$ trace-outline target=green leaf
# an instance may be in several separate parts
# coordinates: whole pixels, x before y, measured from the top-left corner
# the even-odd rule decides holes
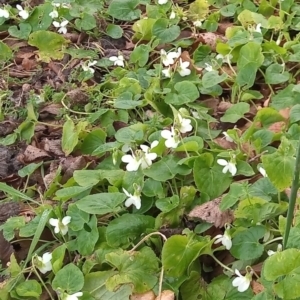
[[[172,156],[165,156],[160,160],[152,165],[150,168],[146,169],[143,170],[144,175],[156,180],[161,181],[163,182],[173,178],[178,174],[182,175],[186,175],[190,173],[190,169],[187,167],[183,165],[182,166],[177,164],[180,159],[176,157]]]
[[[74,186],[70,187],[67,187],[59,190],[55,192],[56,198],[55,196],[54,200],[66,201],[72,198],[77,198],[77,199],[90,193],[91,189],[91,186],[81,187],[83,186]]]
[[[202,83],[204,88],[210,88],[226,80],[228,76],[226,73],[224,73],[221,75],[218,74],[220,73],[214,70],[213,71],[207,72],[203,75],[202,79]]]
[[[88,213],[93,214],[103,215],[109,213],[117,213],[120,209],[119,205],[120,206],[126,198],[126,195],[122,193],[101,193],[97,194],[89,195],[81,199],[76,202],[77,207],[81,210]]]
[[[128,251],[120,250],[106,254],[106,261],[116,268],[118,269],[117,274],[114,275],[107,280],[106,283],[107,288],[112,291],[118,288],[119,285],[131,283],[133,286],[133,292],[138,293],[142,293],[151,290],[157,282],[158,280],[157,272],[159,271],[158,266],[158,260],[155,253],[148,247],[144,247],[139,251],[130,252]]]
[[[229,191],[222,199],[220,205],[220,210],[225,211],[225,210],[230,208],[238,202],[238,201],[241,197],[245,196],[246,192],[245,189],[245,185],[241,183],[235,182],[234,182],[230,185],[230,189]]]
[[[62,149],[64,152],[67,157],[74,149],[78,142],[78,133],[75,129],[75,125],[73,121],[70,119],[69,119],[64,123],[63,127],[62,142]]]
[[[37,47],[39,50],[39,55],[41,60],[48,63],[53,59],[58,60],[62,59],[64,54],[63,51],[62,51],[68,42],[67,41],[63,36],[57,33],[49,31],[42,30],[34,32],[29,35],[28,43],[29,45]]]
[[[123,33],[123,29],[118,25],[113,24],[109,24],[106,29],[106,34],[114,39],[118,39],[122,37]]]
[[[25,194],[4,183],[0,182],[0,190],[5,193],[9,194],[12,197],[14,197],[18,199],[20,198],[21,199],[28,200],[26,201],[32,202],[33,200]]]
[[[16,291],[19,296],[24,297],[40,299],[40,295],[42,294],[42,289],[40,284],[35,280],[30,280],[30,279],[23,282],[22,282],[16,286]]]
[[[211,198],[209,199],[214,199],[221,195],[229,186],[231,182],[231,177],[227,172],[226,174],[222,173],[222,169],[217,165],[210,167],[206,166],[203,162],[203,158],[198,158],[195,160],[193,172],[195,183],[200,192],[207,194]]]
[[[24,167],[18,171],[18,175],[23,178],[24,177],[29,176],[43,164],[43,162],[41,162],[37,164],[36,163],[32,163]]]
[[[92,131],[91,131],[84,139],[80,149],[81,149],[82,153],[85,154],[92,154],[94,150],[96,150],[99,146],[100,145],[104,144],[106,139],[106,133],[101,129],[96,129]]]
[[[112,247],[117,247],[126,245],[128,246],[132,240],[133,241],[138,238],[148,230],[146,229],[153,229],[155,221],[153,217],[142,215],[125,214],[113,220],[108,224],[106,232],[106,239],[108,244]]]
[[[62,269],[58,271],[52,282],[52,288],[56,290],[61,289],[65,291],[69,294],[72,294],[77,292],[81,290],[84,284],[84,277],[82,273],[79,268],[72,263],[68,263],[70,264],[65,265]]]
[[[287,249],[281,252],[277,252],[265,260],[262,271],[265,279],[269,281],[273,282],[273,288],[277,295],[282,299],[295,299],[300,297],[300,289],[298,283],[300,279],[300,251],[297,249],[291,248],[293,249]]]
[[[83,291],[90,293],[90,295],[94,297],[95,300],[101,300],[105,299],[114,300],[128,300],[130,295],[132,294],[132,288],[129,284],[125,286],[125,284],[121,286],[113,292],[108,290],[105,284],[107,280],[113,276],[117,272],[110,270],[108,271],[102,271],[94,272],[90,273],[85,276]]]
[[[275,109],[271,107],[265,107],[258,111],[255,117],[255,121],[257,121],[261,122],[263,126],[269,126],[274,123],[277,122],[283,121],[285,120],[283,116]]]
[[[177,106],[181,106],[188,103],[193,102],[199,97],[199,93],[198,89],[195,84],[189,81],[183,81],[176,83],[174,87],[176,92],[177,93],[170,93],[166,95],[165,100],[166,104],[171,104]]]
[[[223,122],[236,123],[239,119],[243,118],[246,113],[249,112],[250,108],[250,106],[249,104],[244,102],[240,102],[233,105],[226,111],[224,115],[220,120]]]
[[[83,30],[88,31],[96,27],[97,25],[95,17],[92,15],[87,13],[83,13],[81,16],[81,19],[76,19],[75,22],[76,27],[80,30]]]
[[[147,63],[149,59],[149,54],[151,50],[151,49],[149,45],[143,45],[143,44],[136,47],[135,48],[132,52],[130,56],[130,62],[134,63],[138,63],[139,68],[140,67],[144,67]]]
[[[171,236],[165,243],[162,250],[162,264],[164,268],[167,275],[174,277],[178,277],[189,274],[189,268],[194,260],[195,261],[210,243],[207,238],[200,237],[196,238],[192,233],[190,236],[186,236],[176,235]]]
[[[55,248],[52,252],[52,257],[51,261],[52,265],[52,270],[54,274],[58,274],[56,273],[61,269],[63,265],[66,248],[66,245],[64,244],[61,245]],[[73,224],[73,220],[72,218],[72,222]]]
[[[239,54],[239,58],[237,62],[237,66],[239,69],[243,67],[244,67],[250,63],[253,63],[257,68],[261,66],[264,60],[264,57],[262,53],[261,45],[257,43],[253,42],[249,42],[241,48]]]
[[[161,210],[163,212],[168,212],[175,208],[179,205],[179,199],[178,195],[174,195],[171,197],[160,199],[158,199],[155,204],[157,208]]]
[[[17,230],[25,226],[25,220],[24,216],[18,216],[14,217],[10,217],[4,224],[0,225],[0,231],[3,231],[3,235],[6,240],[9,241],[13,239],[15,235],[15,230]]]
[[[278,192],[277,190],[272,183],[271,183],[269,178],[261,178],[251,185],[249,189],[249,193],[252,197],[256,197],[269,201],[272,199],[272,195],[276,195]]]
[[[262,156],[263,165],[268,175],[271,182],[278,190],[282,191],[291,185],[294,173],[295,163],[295,159],[293,155],[295,154],[295,150],[289,141],[283,137],[282,142],[277,151],[271,154],[266,154]]]
[[[141,13],[142,12],[138,9],[135,8],[139,5],[139,0],[112,0],[108,8],[107,13],[114,18],[125,21],[131,21],[139,18]]]
[[[157,38],[160,40],[160,44],[164,43],[163,44],[171,42],[175,40],[180,34],[180,27],[176,25],[173,25],[169,26],[169,20],[167,19],[158,19],[154,24],[152,28],[152,34]]]
[[[265,228],[262,226],[256,226],[245,230],[238,232],[234,237],[232,241],[233,245],[230,251],[233,256],[238,259],[245,260],[255,259],[260,257],[264,250],[264,246],[258,242],[263,237],[265,233]]]
[[[32,29],[30,24],[26,23],[20,23],[19,26],[20,30],[16,25],[8,27],[8,31],[10,35],[19,39],[22,39],[27,40],[30,34]]]
[[[71,217],[72,221],[69,225],[68,225],[70,229],[74,231],[78,231],[82,229],[85,223],[87,223],[89,220],[89,214],[79,209],[75,203],[73,203],[68,206],[68,208],[67,215]]]
[[[288,81],[290,76],[288,72],[286,71],[283,72],[284,69],[282,65],[278,64],[271,64],[266,70],[265,75],[265,79],[267,84],[277,84],[282,83]]]
[[[300,121],[300,104],[297,104],[293,106],[290,111],[290,122],[291,124]]]

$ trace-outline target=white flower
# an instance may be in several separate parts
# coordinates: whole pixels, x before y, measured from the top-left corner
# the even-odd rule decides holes
[[[179,130],[181,133],[185,133],[191,131],[192,131],[193,128],[191,124],[191,120],[190,119],[182,118],[183,117],[179,114],[178,113],[178,117],[179,125],[180,125]]]
[[[235,273],[238,277],[237,277],[233,280],[232,285],[235,287],[237,287],[239,292],[243,292],[247,290],[249,287],[252,279],[252,275],[249,273],[248,273],[244,276],[243,277],[237,269],[236,268]]]
[[[222,62],[225,63],[230,64],[230,62],[233,57],[231,54],[226,54],[225,56],[221,54],[218,54],[216,57],[217,61],[218,59],[222,59]]]
[[[49,13],[49,16],[54,19],[54,18],[58,18],[59,15],[57,10],[55,9],[53,9],[53,11]]]
[[[158,0],[158,4],[162,5],[167,3],[169,1],[167,0]]]
[[[124,67],[124,59],[123,55],[119,55],[117,56],[112,56],[108,59],[113,62],[115,63],[113,64],[119,66]]]
[[[67,27],[66,27],[69,22],[68,20],[65,20],[60,23],[56,21],[55,21],[52,23],[56,28],[60,28],[58,30],[58,33],[65,34],[67,33]]]
[[[150,146],[151,147],[144,145],[140,145],[140,147],[144,153],[141,160],[141,165],[142,169],[144,169],[149,167],[152,165],[152,161],[156,159],[158,154],[149,152],[152,149],[156,147],[159,143],[158,141],[153,141]]]
[[[135,156],[132,152],[132,155],[126,154],[128,155],[125,155],[121,158],[122,162],[127,163],[126,170],[129,171],[137,171],[142,162],[140,157],[138,156],[139,157]]]
[[[206,65],[205,70],[209,72],[213,71],[213,70],[212,66],[207,63],[205,63],[205,67]]]
[[[2,17],[8,19],[9,17],[9,11],[5,9],[0,8],[0,17]]]
[[[268,250],[267,252],[268,256],[271,256],[275,254],[276,252],[272,250]]]
[[[16,5],[16,7],[19,11],[19,15],[22,19],[26,20],[29,16],[29,15],[28,11],[23,9],[21,5],[17,4],[19,5]]]
[[[236,166],[233,162],[229,162],[224,159],[218,159],[217,162],[219,165],[224,166],[223,170],[222,171],[223,173],[227,173],[229,171],[233,177],[236,174],[237,170]]]
[[[222,132],[224,136],[226,141],[230,142],[234,142],[234,140],[226,133],[228,132]]]
[[[141,200],[140,195],[135,194],[133,195],[128,192],[128,191],[123,188],[123,191],[128,198],[125,202],[125,206],[128,207],[132,205],[133,205],[137,208],[135,209],[140,209],[141,207]]]
[[[195,27],[201,28],[202,24],[202,21],[200,20],[196,20],[198,21],[194,21],[193,24]]]
[[[64,294],[63,299],[64,300],[78,300],[78,297],[80,297],[84,294],[82,292],[78,292],[71,295],[67,294]]]
[[[178,135],[175,131],[174,127],[171,127],[171,131],[169,130],[162,130],[161,135],[165,140],[166,138],[165,145],[168,148],[173,148],[173,149],[177,148],[177,147],[180,142]]]
[[[169,19],[175,19],[176,17],[176,13],[173,11],[172,11],[169,17]]]
[[[182,63],[182,59],[180,57],[179,64],[179,65],[177,69],[178,72],[182,77],[187,76],[191,74],[191,70],[188,68],[190,64],[191,63],[187,61],[183,62]]]
[[[91,67],[97,64],[97,61],[95,60],[93,61],[88,61],[87,64],[85,62],[82,66],[83,70],[87,72],[89,72],[93,74],[94,74],[95,71],[94,68]]]
[[[261,23],[258,23],[256,26],[254,31],[260,33],[261,33]]]
[[[39,270],[40,272],[44,274],[52,270],[52,263],[51,265],[52,254],[49,252],[45,252],[42,257],[38,256],[36,257],[38,261],[37,265],[36,266]]]
[[[261,174],[263,177],[268,177],[265,169],[261,167],[259,167],[258,170]]]
[[[232,246],[231,236],[230,235],[227,230],[225,230],[224,235],[222,235],[220,234],[215,237],[216,239],[214,243],[215,244],[217,244],[221,242],[223,246],[224,245],[228,251],[229,250],[230,250]]]
[[[162,70],[163,75],[168,78],[171,78],[172,73],[171,72],[171,68],[169,67],[166,69]]]
[[[60,232],[61,232],[62,235],[65,235],[68,231],[68,226],[67,226],[70,222],[71,221],[71,217],[69,216],[65,216],[61,221],[58,219],[50,218],[49,221],[50,225],[54,226],[54,231],[56,234]]]
[[[181,48],[180,51],[180,55],[179,52],[171,52],[167,53],[164,49],[161,49],[161,54],[162,62],[164,66],[168,66],[174,64],[175,59],[177,59],[181,54]]]

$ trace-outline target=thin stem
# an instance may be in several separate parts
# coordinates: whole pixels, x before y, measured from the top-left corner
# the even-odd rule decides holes
[[[128,251],[131,252],[132,252],[137,248],[146,240],[152,236],[155,235],[159,235],[163,238],[164,242],[167,240],[167,237],[161,233],[159,232],[154,232],[152,233],[151,233],[147,235],[140,241],[130,250]]]
[[[299,184],[300,164],[300,141],[299,139],[298,149],[296,159],[295,167],[294,176],[292,184],[290,197],[289,201],[289,205],[288,209],[286,226],[284,234],[283,249],[287,248],[286,247],[291,227],[294,214],[294,210],[297,197],[297,193],[299,188]]]
[[[278,237],[276,238],[275,238],[263,244],[265,246],[274,242],[274,241],[278,241],[283,239],[283,237]]]
[[[232,269],[225,265],[220,261],[213,255],[211,255],[212,257],[217,263],[230,272],[234,274],[234,271]]]

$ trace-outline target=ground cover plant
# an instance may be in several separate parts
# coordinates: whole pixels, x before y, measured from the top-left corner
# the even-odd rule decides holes
[[[300,299],[299,275],[300,265],[300,219],[298,193],[300,162],[299,148],[300,130],[300,91],[299,76],[300,48],[300,3],[292,0],[216,0],[174,1],[168,0],[57,0],[53,1],[28,0],[24,1],[0,1],[0,254],[0,299],[123,300],[180,299],[185,300]]]

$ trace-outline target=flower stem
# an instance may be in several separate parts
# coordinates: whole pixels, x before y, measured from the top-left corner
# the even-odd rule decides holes
[[[287,248],[286,247],[290,231],[294,214],[294,210],[297,197],[297,193],[299,188],[299,184],[300,166],[300,141],[299,139],[298,149],[296,159],[295,167],[294,176],[292,184],[290,197],[289,201],[289,205],[288,209],[286,226],[284,234],[283,249]]]
[[[234,271],[232,269],[225,265],[220,261],[213,255],[211,255],[214,260],[220,265],[228,271],[234,274]]]
[[[263,244],[265,246],[274,242],[274,241],[278,241],[283,239],[283,237],[278,237],[276,238],[275,238]]]

